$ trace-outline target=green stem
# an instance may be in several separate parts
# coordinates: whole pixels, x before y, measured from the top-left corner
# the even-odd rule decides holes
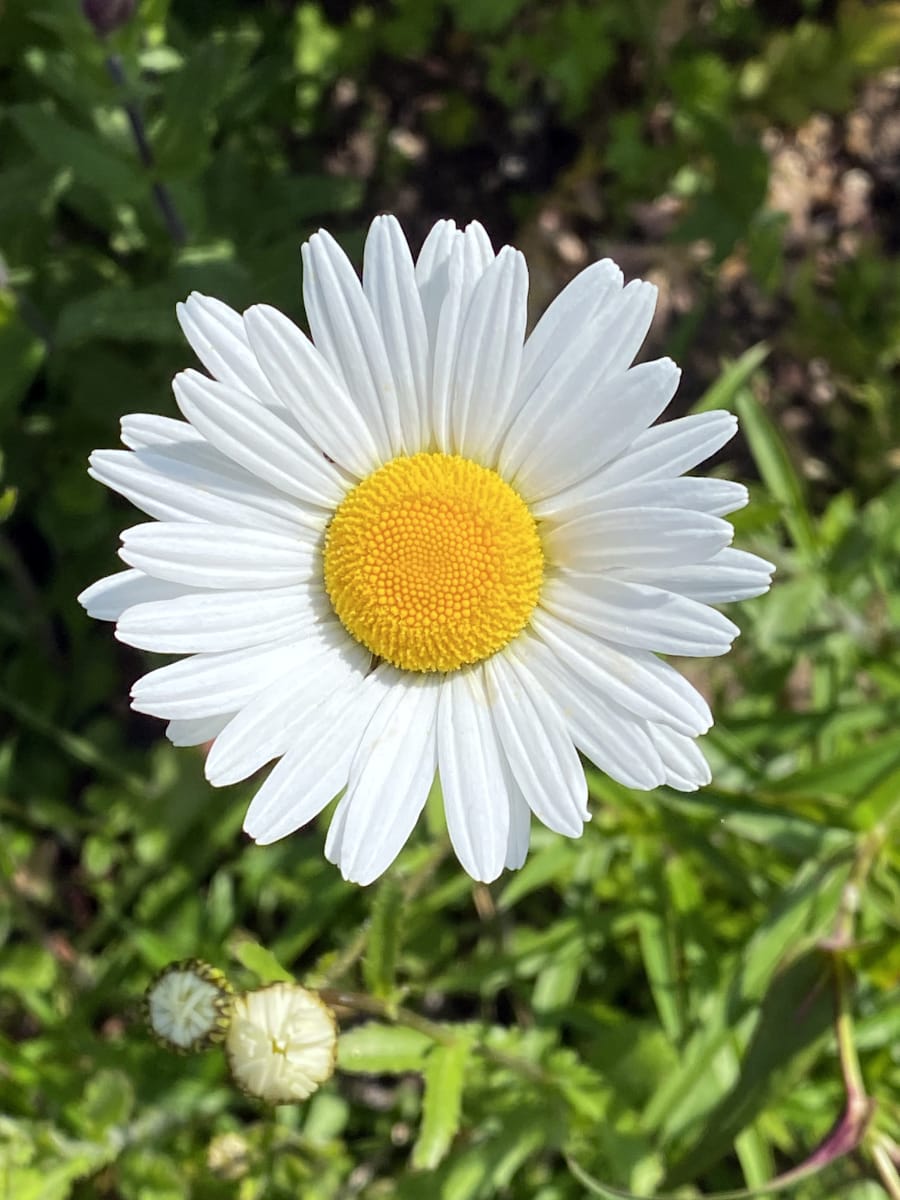
[[[835,1027],[840,1065],[847,1097],[848,1110],[858,1109],[869,1104],[853,1034],[852,1015],[850,1009],[848,974],[842,954],[839,952],[834,955],[833,963],[836,989],[836,1005],[837,1011]]]
[[[403,1006],[394,1005],[365,994],[329,988],[317,989],[319,995],[329,1006],[346,1008],[414,1029],[439,1044],[449,1046],[457,1044],[459,1037],[447,1026],[434,1022]],[[506,1054],[477,1041],[473,1046],[474,1051],[496,1065],[504,1067],[537,1084],[554,1087],[556,1081],[535,1063]]]
[[[900,1176],[889,1151],[883,1140],[876,1140],[871,1147],[871,1154],[882,1184],[891,1200],[900,1200]]]

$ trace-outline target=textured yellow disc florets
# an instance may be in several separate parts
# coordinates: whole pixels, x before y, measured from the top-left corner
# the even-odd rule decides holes
[[[433,452],[393,459],[357,485],[340,504],[329,527],[325,547],[325,585],[335,611],[348,632],[374,654],[403,669],[415,671],[451,671],[486,658],[501,649],[525,627],[538,600],[543,574],[543,555],[535,521],[520,496],[493,471],[461,457]]]

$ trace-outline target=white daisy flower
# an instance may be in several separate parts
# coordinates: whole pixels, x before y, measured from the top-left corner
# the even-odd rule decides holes
[[[305,1099],[333,1074],[336,1059],[337,1029],[333,1013],[317,994],[293,983],[279,982],[236,997],[225,1047],[231,1073],[235,1083],[247,1093],[271,1104],[289,1103]]]
[[[382,873],[407,841],[438,772],[452,846],[469,875],[486,882],[526,860],[532,814],[558,833],[577,838],[590,814],[579,750],[613,778],[632,788],[696,789],[710,778],[696,739],[713,721],[703,696],[657,654],[718,655],[727,651],[738,628],[710,605],[761,594],[769,587],[771,564],[730,546],[733,528],[722,517],[747,503],[746,489],[735,482],[682,476],[732,438],[737,420],[728,412],[706,412],[653,426],[676,390],[680,372],[669,358],[632,366],[654,312],[656,289],[645,281],[628,283],[609,259],[587,268],[561,293],[526,339],[527,269],[521,253],[507,246],[495,256],[482,226],[438,222],[414,262],[396,219],[379,216],[367,237],[362,282],[333,238],[320,231],[303,248],[305,305],[312,339],[279,312],[261,304],[242,314],[197,293],[178,309],[183,330],[210,376],[188,369],[173,384],[184,421],[138,414],[121,422],[126,451],[98,451],[91,458],[90,472],[155,518],[124,533],[120,554],[130,569],[96,583],[79,597],[91,616],[117,622],[117,637],[135,648],[190,656],[143,676],[133,688],[134,709],[165,719],[176,746],[214,742],[205,766],[212,785],[235,783],[280,758],[249,807],[244,827],[258,843],[271,843],[310,821],[341,791],[324,849],[346,878],[366,885]]]

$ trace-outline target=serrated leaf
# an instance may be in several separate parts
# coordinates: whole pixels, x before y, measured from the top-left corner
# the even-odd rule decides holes
[[[407,1071],[424,1069],[428,1053],[435,1044],[433,1040],[422,1032],[403,1026],[392,1026],[370,1022],[343,1033],[339,1039],[337,1065],[343,1071],[377,1074],[401,1073]]]
[[[428,1056],[424,1073],[424,1094],[421,1126],[412,1154],[412,1165],[419,1169],[433,1169],[445,1158],[460,1127],[465,1076],[471,1045],[467,1039],[461,1038],[452,1045],[434,1045]]]

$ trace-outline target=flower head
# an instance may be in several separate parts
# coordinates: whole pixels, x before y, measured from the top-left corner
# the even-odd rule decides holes
[[[272,1104],[289,1103],[305,1099],[334,1073],[338,1030],[332,1012],[317,995],[293,983],[279,982],[236,997],[225,1049],[233,1079],[247,1093]]]
[[[713,721],[702,695],[657,654],[716,655],[727,651],[738,628],[710,605],[757,595],[768,588],[771,564],[730,546],[733,528],[722,517],[746,503],[746,489],[725,480],[684,476],[734,435],[737,420],[727,412],[707,412],[654,426],[676,390],[680,372],[669,358],[632,366],[650,323],[657,293],[649,283],[628,283],[609,259],[585,269],[557,298],[526,339],[527,270],[522,255],[508,246],[495,255],[482,227],[437,223],[415,262],[395,219],[378,217],[366,241],[362,282],[330,235],[320,231],[303,247],[305,307],[313,338],[265,304],[240,313],[196,293],[179,310],[180,324],[209,376],[188,369],[174,383],[184,422],[140,414],[121,423],[126,450],[95,452],[90,472],[155,518],[124,533],[121,556],[130,569],[96,583],[79,597],[92,616],[117,622],[117,637],[142,649],[190,656],[146,675],[133,688],[134,709],[169,720],[168,735],[177,746],[213,742],[205,770],[215,786],[234,782],[279,759],[250,806],[244,827],[260,843],[270,843],[309,822],[340,792],[325,851],[349,879],[368,884],[388,866],[408,838],[438,772],[450,838],[471,876],[488,881],[526,859],[532,814],[561,835],[578,836],[590,814],[579,750],[613,778],[631,787],[695,789],[710,779],[696,739]]]
[[[145,1016],[150,1031],[160,1043],[177,1052],[184,1053],[207,1049],[224,1040],[230,1021],[233,997],[231,986],[221,971],[200,960],[190,959],[172,963],[161,971],[150,984],[145,995]]]

